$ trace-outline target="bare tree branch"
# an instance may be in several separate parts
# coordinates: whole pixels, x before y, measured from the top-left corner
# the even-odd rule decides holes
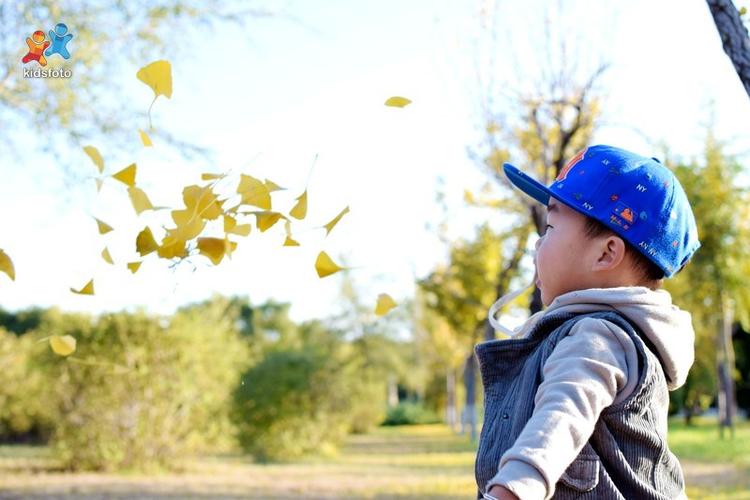
[[[749,97],[750,95],[750,38],[747,27],[743,24],[740,13],[730,0],[706,0],[721,38],[723,49],[730,59]]]

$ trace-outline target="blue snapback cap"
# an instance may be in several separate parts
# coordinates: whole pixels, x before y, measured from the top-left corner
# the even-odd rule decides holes
[[[549,186],[545,186],[508,163],[504,163],[505,174],[514,185],[544,205],[548,204],[550,196],[588,217],[598,220],[628,242],[663,270],[667,279],[680,269],[700,246],[695,219],[685,192],[672,172],[655,158],[647,158],[616,147],[597,145],[582,150],[573,157]]]

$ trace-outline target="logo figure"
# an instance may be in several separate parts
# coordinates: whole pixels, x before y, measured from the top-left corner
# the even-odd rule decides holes
[[[67,24],[62,23],[58,23],[53,30],[49,30],[49,40],[47,40],[43,31],[39,30],[35,31],[32,36],[27,38],[26,42],[28,46],[28,53],[22,58],[22,62],[26,64],[32,61],[37,61],[41,67],[47,66],[47,61],[45,57],[58,54],[65,59],[70,59],[70,54],[67,48],[67,44],[74,36],[68,32]]]
[[[25,40],[30,51],[22,58],[22,62],[25,64],[35,59],[41,66],[46,66],[47,62],[44,56],[44,51],[51,43],[45,39],[45,35],[41,30],[37,30],[29,37]]]
[[[52,43],[50,47],[45,52],[46,57],[56,53],[61,55],[65,59],[70,59],[70,54],[67,48],[67,43],[72,39],[73,35],[67,32],[68,30],[67,26],[63,23],[58,23],[55,27],[54,31],[52,30],[49,31],[49,36]]]
[[[585,148],[577,153],[565,166],[559,173],[555,181],[561,181],[566,179],[567,175],[572,168],[574,166],[583,159],[588,148]]]

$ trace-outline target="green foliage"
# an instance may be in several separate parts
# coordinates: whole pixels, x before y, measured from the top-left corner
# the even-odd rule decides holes
[[[699,411],[707,406],[715,393],[716,383],[715,363],[717,354],[715,340],[721,328],[723,304],[727,301],[733,302],[734,316],[748,329],[750,321],[750,290],[746,285],[750,269],[750,248],[744,242],[750,241],[750,200],[747,189],[739,186],[737,179],[743,168],[732,156],[725,153],[722,145],[708,133],[703,161],[677,165],[673,170],[686,192],[696,219],[701,246],[686,267],[672,279],[665,281],[665,289],[671,293],[674,302],[691,313],[696,335],[696,359],[685,386],[681,391],[673,393],[672,399],[674,408],[684,407],[689,411]]]
[[[35,434],[43,438],[50,432],[54,418],[54,410],[50,405],[50,393],[49,386],[43,374],[31,364],[35,346],[30,335],[18,336],[0,327],[0,389],[0,439],[5,440],[17,439],[27,434]]]
[[[344,350],[331,338],[315,339],[309,338],[302,347],[280,347],[269,352],[259,363],[248,370],[242,377],[242,382],[235,392],[234,419],[237,425],[240,446],[260,461],[282,461],[291,460],[315,452],[326,454],[332,453],[343,440],[347,433],[352,405],[352,396],[355,392],[353,363],[348,359]]]
[[[232,432],[228,414],[231,392],[241,372],[245,346],[232,324],[232,318],[223,315],[226,305],[216,300],[179,311],[170,322],[141,313],[123,313],[109,314],[87,324],[75,323],[67,314],[51,319],[43,328],[43,333],[71,334],[77,338],[79,347],[75,357],[59,358],[45,350],[47,381],[54,381],[58,413],[51,445],[64,466],[76,469],[142,469],[171,466],[186,453],[206,449],[227,447]]]
[[[389,408],[386,419],[382,424],[387,426],[394,425],[413,425],[439,423],[440,419],[433,411],[423,406],[423,404],[416,402],[404,401],[406,402],[400,402],[397,406]]]

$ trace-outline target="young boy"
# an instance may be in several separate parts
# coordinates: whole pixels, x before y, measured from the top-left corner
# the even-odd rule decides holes
[[[513,184],[548,208],[546,232],[536,244],[536,282],[547,309],[531,316],[509,340],[492,340],[475,346],[485,392],[485,415],[475,465],[479,499],[665,499],[684,498],[684,479],[679,463],[666,444],[668,392],[683,385],[694,358],[694,334],[690,314],[673,305],[668,291],[660,290],[663,280],[680,271],[700,245],[694,218],[684,191],[670,170],[657,161],[611,146],[598,145],[577,153],[547,188],[507,163],[503,169]]]

